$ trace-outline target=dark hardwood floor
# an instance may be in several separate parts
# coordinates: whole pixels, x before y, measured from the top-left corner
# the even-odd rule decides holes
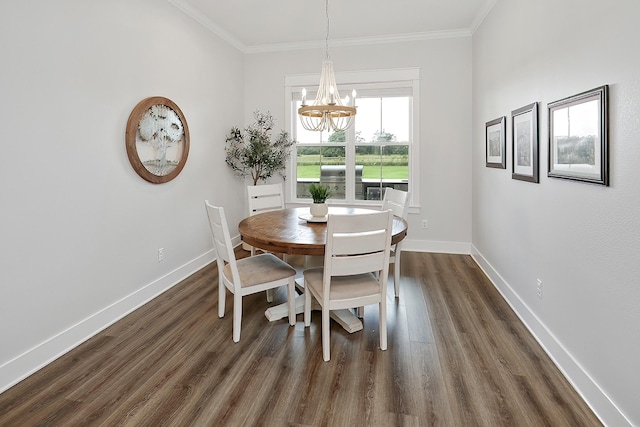
[[[294,328],[285,319],[269,323],[263,313],[269,305],[263,293],[245,297],[241,341],[235,345],[232,340],[232,302],[228,293],[226,317],[217,318],[217,269],[213,263],[138,310],[0,395],[0,426],[78,426],[82,425],[171,426],[351,426],[599,426],[598,420],[557,369],[469,256],[404,252],[400,299],[393,298],[392,279],[389,283],[388,306],[388,351],[378,350],[377,311],[375,306],[365,308],[364,330],[350,335],[333,322],[331,334],[331,362],[322,361],[320,314],[314,313],[311,328],[304,328],[301,313]],[[275,303],[286,300],[284,289],[277,294]]]

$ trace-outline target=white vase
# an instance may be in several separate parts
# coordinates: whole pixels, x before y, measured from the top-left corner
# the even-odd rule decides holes
[[[328,213],[328,205],[325,203],[313,203],[310,208],[310,214],[314,217],[323,217],[327,215]]]

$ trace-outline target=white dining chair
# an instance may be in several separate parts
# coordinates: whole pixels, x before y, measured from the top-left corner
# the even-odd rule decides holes
[[[382,210],[391,210],[394,215],[406,220],[407,218],[409,198],[409,193],[404,191],[393,189],[395,188],[386,188],[383,199]],[[401,241],[391,247],[390,258],[390,263],[394,265],[394,291],[395,297],[399,296],[400,271],[401,269],[400,264],[402,248],[401,249],[402,241]]]
[[[236,260],[223,207],[215,207],[205,199],[205,204],[212,234],[218,269],[219,306],[218,315],[222,318],[225,312],[226,288],[233,294],[233,342],[239,342],[241,329],[242,307],[242,297],[251,294],[286,285],[288,289],[289,324],[295,326],[295,278],[296,270],[289,265],[272,254],[266,253]]]
[[[247,187],[249,214],[251,216],[262,212],[266,212],[284,208],[284,199],[282,182],[275,184],[268,184],[248,186]],[[273,302],[274,289],[270,289],[266,291],[266,297],[268,302]],[[256,253],[256,248],[251,247],[251,254],[253,257]],[[287,263],[287,254],[283,254],[283,260]]]
[[[317,301],[322,310],[322,344],[324,361],[330,361],[330,311],[364,306],[377,303],[379,307],[379,328],[380,350],[387,350],[386,305],[386,293],[392,225],[392,211],[385,211],[351,215],[328,215],[326,244],[323,267],[313,268],[304,270],[305,297],[304,316],[305,326],[310,326],[312,297]]]

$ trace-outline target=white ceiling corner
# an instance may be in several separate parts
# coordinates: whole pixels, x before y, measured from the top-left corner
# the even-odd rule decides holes
[[[470,30],[472,34],[478,29],[484,20],[488,15],[498,0],[488,0],[484,6],[476,15],[470,27]]]
[[[234,36],[219,26],[208,17],[183,0],[168,0],[168,2],[172,4],[177,8],[195,20],[207,29],[215,34],[236,48],[241,51],[245,51],[246,47]]]

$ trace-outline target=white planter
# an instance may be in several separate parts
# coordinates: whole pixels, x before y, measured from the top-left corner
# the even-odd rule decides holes
[[[325,203],[315,203],[311,205],[310,210],[310,214],[314,217],[323,217],[327,215],[328,213],[328,205]]]

